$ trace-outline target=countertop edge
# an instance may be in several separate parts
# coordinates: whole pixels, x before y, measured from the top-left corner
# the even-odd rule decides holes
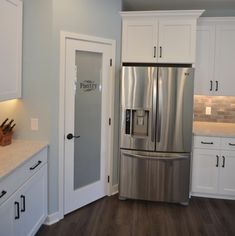
[[[47,148],[48,150],[49,144],[49,143],[45,141],[35,141],[35,143],[41,143],[41,145],[35,152],[27,154],[25,158],[23,158],[25,159],[19,162],[21,163],[17,163],[19,164],[13,167],[13,168],[8,171],[7,172],[7,173],[2,175],[1,177],[0,175],[0,182],[2,181],[10,175],[17,169],[24,165],[25,163],[31,159],[37,154],[45,148]],[[25,142],[27,140],[21,140]],[[32,142],[34,141],[30,141],[28,142]]]

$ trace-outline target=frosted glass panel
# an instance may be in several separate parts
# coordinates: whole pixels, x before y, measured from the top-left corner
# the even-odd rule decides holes
[[[80,135],[80,138],[74,140],[74,188],[75,190],[82,187],[97,181],[100,180],[100,166],[101,132],[101,84],[102,58],[102,54],[98,53],[82,51],[76,51],[76,64],[78,69],[75,102],[75,126],[74,135]]]

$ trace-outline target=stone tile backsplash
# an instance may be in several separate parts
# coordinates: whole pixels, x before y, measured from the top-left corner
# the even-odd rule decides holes
[[[198,96],[194,96],[194,121],[217,122],[234,123],[235,123],[235,97],[212,96],[200,96],[196,95]],[[207,115],[205,114],[206,108],[207,106],[212,108],[211,109],[211,115]]]

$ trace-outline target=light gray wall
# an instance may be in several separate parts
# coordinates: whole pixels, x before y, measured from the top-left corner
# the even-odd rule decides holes
[[[206,10],[203,15],[208,17],[215,16],[219,17],[220,16],[235,16],[235,1],[233,0],[156,0],[123,0],[123,10],[125,11],[158,10],[176,10],[199,9],[204,9]]]
[[[50,141],[49,166],[49,213],[57,212],[58,208],[58,134],[59,88],[59,32],[62,30],[108,38],[117,39],[116,72],[115,115],[115,127],[116,133],[115,137],[114,164],[114,185],[118,181],[117,177],[118,130],[119,71],[120,67],[120,35],[121,23],[119,13],[121,9],[121,0],[39,0],[23,0],[24,4],[23,45],[23,95],[22,100],[5,102],[0,103],[0,122],[7,116],[15,118],[17,123],[15,138],[46,140]],[[33,132],[30,129],[30,117],[39,118],[39,132]],[[225,15],[226,12],[232,14],[234,7],[226,10],[210,9],[214,16],[218,16]],[[141,0],[131,1],[136,3],[136,8],[140,2],[146,3]],[[179,9],[180,5],[176,8]],[[147,10],[146,8],[141,10]]]
[[[51,99],[54,95],[54,91],[52,83],[52,71],[51,67],[52,63],[52,49],[51,45],[52,41],[52,0],[23,0],[23,48],[22,52],[23,56],[22,61],[22,99],[8,101],[0,103],[0,121],[7,117],[14,118],[17,124],[15,130],[13,138],[18,139],[23,139],[44,140],[50,142],[50,117],[53,110],[51,103]],[[57,197],[55,197],[55,201],[52,200],[57,190],[57,185],[56,167],[57,158],[54,153],[54,147],[50,145],[49,154],[49,185],[50,189],[49,194],[50,201],[49,203],[50,209],[57,210]],[[30,118],[39,118],[39,131],[31,131],[30,126]]]
[[[115,125],[116,133],[115,137],[114,164],[113,162],[114,170],[113,176],[114,180],[114,185],[118,181],[117,177],[118,141],[118,108],[119,94],[118,90],[119,86],[120,54],[120,43],[121,21],[119,14],[122,5],[121,0],[40,0],[23,0],[24,5],[23,34],[23,95],[22,99],[0,103],[0,122],[6,117],[12,117],[16,120],[17,126],[15,130],[14,138],[41,140],[48,140],[50,144],[49,155],[49,214],[58,211],[58,129],[59,95],[59,43],[61,30],[96,36],[106,38],[117,40],[116,57],[116,69],[115,118],[116,116]],[[39,118],[39,131],[35,132],[30,130],[30,118]]]
[[[53,82],[55,90],[52,98],[52,105],[56,108],[52,115],[51,120],[54,121],[51,125],[51,139],[54,143],[55,151],[54,155],[58,156],[58,139],[57,141],[58,134],[57,130],[58,124],[58,111],[59,103],[58,104],[59,89],[59,34],[61,30],[66,31],[112,39],[115,39],[117,43],[116,54],[116,82],[115,86],[116,90],[115,97],[115,118],[116,116],[115,124],[116,136],[115,134],[114,163],[113,162],[114,170],[113,176],[114,180],[114,185],[118,181],[117,177],[118,143],[118,121],[119,81],[120,59],[120,51],[121,19],[119,13],[122,5],[121,0],[99,0],[98,2],[95,0],[53,0],[53,73]],[[55,198],[57,193],[55,191],[54,197],[51,201]],[[57,166],[57,162],[53,164]]]
[[[49,0],[23,0],[23,39],[22,52],[23,56],[22,61],[23,66],[22,67],[22,99],[3,102],[0,103],[0,122],[6,117],[14,118],[16,122],[15,134],[14,135],[15,138],[27,139],[31,138],[34,139],[49,140],[49,114],[50,106],[48,102],[50,99],[49,82],[50,78],[51,50],[50,44],[52,32],[51,33],[52,19],[51,15],[52,5]],[[39,132],[34,132],[30,130],[30,117],[35,118],[39,118]]]

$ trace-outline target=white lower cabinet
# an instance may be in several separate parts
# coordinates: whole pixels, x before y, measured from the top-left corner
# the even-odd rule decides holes
[[[192,195],[196,196],[215,197],[224,198],[235,199],[235,152],[227,149],[234,149],[235,139],[220,138],[216,137],[211,137],[195,136],[194,141],[193,157],[192,168]]]
[[[15,231],[17,231],[14,229],[19,227],[17,226],[19,223],[18,221],[14,220],[15,214],[15,207],[14,203],[16,202],[16,198],[18,198],[14,195],[11,197],[5,202],[0,206],[0,235],[5,236],[13,236]]]
[[[235,152],[233,151],[224,151],[220,154],[222,155],[221,164],[222,168],[220,168],[219,191],[221,194],[230,195],[235,197]]]
[[[218,171],[218,167],[216,167],[217,157],[217,152],[213,150],[205,150],[195,149],[193,153],[193,173],[192,180],[193,192],[215,193],[217,192],[218,176],[219,172]]]
[[[35,234],[45,220],[47,216],[47,163],[39,160],[36,164],[30,167],[31,171],[35,171],[29,179],[25,182],[6,200],[0,205],[0,236],[24,236],[35,235]],[[40,159],[45,161],[44,157]],[[25,166],[28,167],[26,163]],[[26,171],[30,168],[24,170]]]

